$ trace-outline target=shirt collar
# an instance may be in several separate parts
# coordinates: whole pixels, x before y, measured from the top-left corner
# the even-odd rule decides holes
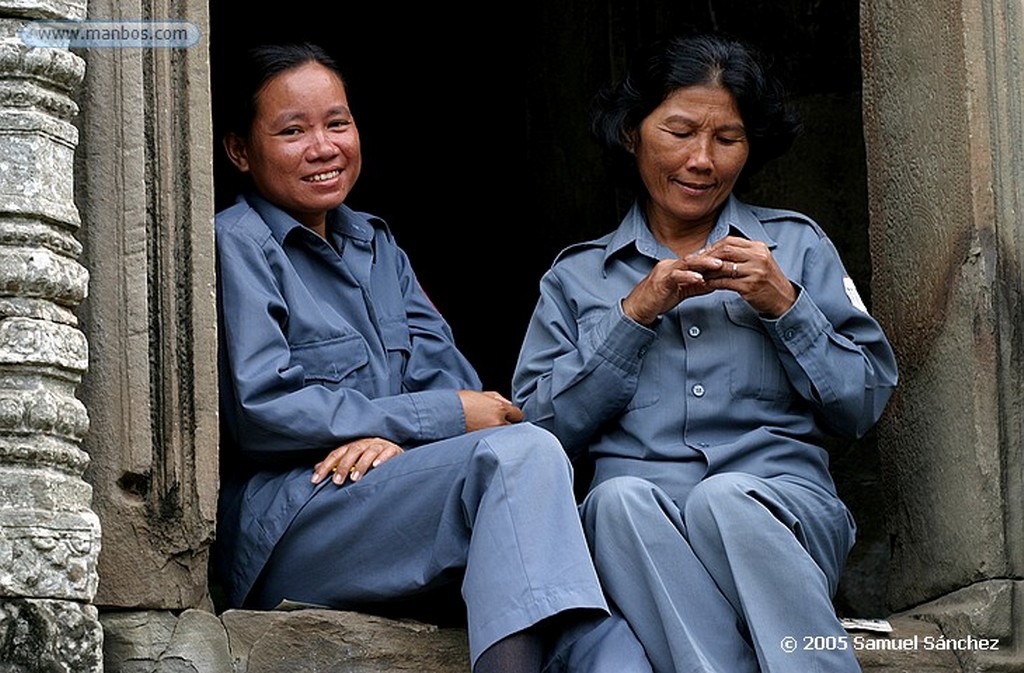
[[[326,222],[328,232],[363,241],[372,241],[374,234],[374,226],[377,218],[359,213],[343,204],[337,208],[328,212]],[[270,230],[272,235],[279,244],[283,244],[286,238],[297,229],[308,230],[305,226],[283,210],[257,194],[250,192],[242,198],[259,214]]]
[[[708,244],[718,241],[731,233],[735,233],[750,240],[764,241],[772,250],[777,243],[770,237],[764,227],[751,208],[733,195],[730,194],[708,238]],[[619,227],[613,234],[605,250],[604,263],[624,249],[632,245],[642,254],[655,258],[661,257],[658,251],[665,249],[654,237],[648,226],[642,206],[639,201],[634,203],[623,219]]]
[[[768,233],[752,208],[734,196],[730,195],[719,217],[715,227],[709,236],[709,244],[719,240],[734,231],[748,240],[762,241],[771,249],[775,248],[777,243]]]

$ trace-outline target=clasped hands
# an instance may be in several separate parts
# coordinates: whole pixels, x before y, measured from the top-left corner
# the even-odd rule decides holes
[[[765,243],[734,236],[728,236],[697,252],[682,258],[661,260],[633,289],[623,301],[622,307],[627,316],[642,325],[651,325],[658,317],[688,298],[706,294],[719,289],[735,291],[753,308],[763,315],[776,318],[784,314],[796,301],[797,289],[781,270]]]

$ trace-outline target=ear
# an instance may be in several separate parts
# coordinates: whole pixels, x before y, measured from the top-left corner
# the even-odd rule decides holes
[[[636,152],[637,140],[638,135],[636,127],[630,129],[624,130],[622,134],[624,146],[629,153],[635,156]]]
[[[224,138],[223,142],[225,150],[231,162],[239,171],[244,173],[249,171],[249,163],[247,155],[247,145],[245,140],[237,134],[233,132],[229,132]]]

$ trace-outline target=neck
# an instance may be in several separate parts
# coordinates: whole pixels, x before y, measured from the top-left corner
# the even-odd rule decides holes
[[[326,213],[319,213],[315,214],[311,214],[295,215],[296,219],[302,224],[318,235],[326,240]]]
[[[663,218],[653,217],[648,213],[648,226],[655,239],[671,250],[681,259],[699,250],[704,247],[708,237],[714,228],[716,220],[712,219],[703,222],[681,223],[677,221]]]

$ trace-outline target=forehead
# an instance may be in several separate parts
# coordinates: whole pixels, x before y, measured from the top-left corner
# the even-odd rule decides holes
[[[730,91],[718,84],[701,84],[676,89],[669,93],[659,106],[652,111],[648,118],[664,119],[671,116],[675,116],[694,121],[713,119],[721,123],[742,123],[736,100]]]
[[[257,116],[272,117],[286,113],[311,112],[325,105],[348,107],[348,103],[345,88],[339,76],[332,70],[316,62],[308,62],[281,72],[267,80],[257,94],[256,103]]]

